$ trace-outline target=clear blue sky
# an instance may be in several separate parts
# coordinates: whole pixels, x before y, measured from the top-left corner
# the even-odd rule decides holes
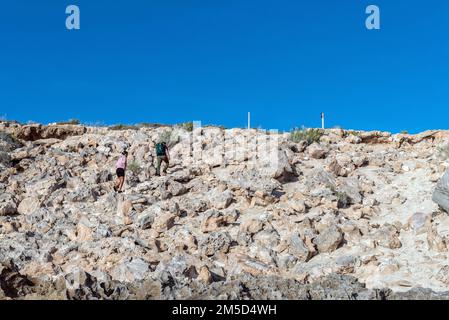
[[[417,132],[432,128],[441,129],[449,127],[449,1],[445,0],[307,0],[253,0],[216,0],[212,1],[188,0],[112,0],[16,0],[1,2],[0,11],[0,116],[21,121],[31,120],[45,123],[76,118],[89,123],[101,122],[105,124],[150,122],[175,123],[199,119],[205,124],[220,124],[229,127],[246,125],[246,112],[251,110],[253,126],[286,130],[296,126],[320,127],[319,112],[326,112],[328,126],[340,125],[345,128]],[[365,27],[365,7],[375,3],[381,8],[381,31],[368,31]],[[65,7],[70,4],[79,5],[81,12],[81,31],[68,31],[65,27]]]

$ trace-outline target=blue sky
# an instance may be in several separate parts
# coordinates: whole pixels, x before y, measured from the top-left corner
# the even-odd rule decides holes
[[[31,120],[45,123],[76,118],[84,122],[109,124],[146,122],[175,123],[199,119],[205,124],[218,124],[230,127],[245,126],[247,111],[252,111],[252,125],[265,128],[287,130],[295,126],[320,127],[319,112],[326,112],[327,125],[354,129],[420,132],[427,129],[448,129],[449,109],[449,1],[445,0],[320,0],[312,1],[220,0],[210,1],[188,0],[126,0],[105,1],[101,0],[15,0],[1,3],[0,12],[0,116],[25,122]],[[81,31],[68,31],[65,27],[65,7],[71,4],[79,5],[81,12]],[[381,8],[381,31],[370,31],[365,28],[365,8],[371,3]]]

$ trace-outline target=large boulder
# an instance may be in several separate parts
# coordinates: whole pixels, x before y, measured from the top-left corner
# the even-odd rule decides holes
[[[30,214],[34,212],[39,209],[42,205],[42,203],[37,196],[31,196],[29,197],[25,197],[19,204],[17,208],[18,213],[23,215]]]
[[[150,267],[148,263],[141,258],[132,257],[131,259],[125,259],[115,266],[115,268],[111,271],[111,275],[112,279],[117,280],[123,282],[127,282],[140,281],[144,279],[148,271],[150,271]]]
[[[325,158],[328,153],[328,150],[324,147],[321,145],[317,143],[312,143],[308,148],[308,153],[311,158],[317,159],[321,159]]]
[[[217,178],[222,182],[226,183],[230,189],[241,189],[246,190],[252,192],[261,191],[266,194],[270,194],[277,188],[281,186],[280,182],[266,175],[257,168],[253,167],[246,168],[229,166],[229,167],[219,170],[217,170],[214,172]]]
[[[313,241],[313,242],[317,247],[317,248],[320,253],[325,252],[331,252],[337,249],[342,242],[343,240],[343,236],[341,232],[337,227],[333,226],[329,228],[328,228],[318,235]]]
[[[449,168],[448,168],[442,178],[439,180],[433,193],[432,200],[436,203],[443,209],[447,212],[449,212]]]
[[[299,261],[303,262],[307,261],[312,257],[313,253],[307,246],[296,231],[291,235],[290,240],[290,245],[289,250],[292,255],[296,257]]]

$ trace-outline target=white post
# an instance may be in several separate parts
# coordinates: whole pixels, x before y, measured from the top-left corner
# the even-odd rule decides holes
[[[324,114],[322,111],[321,115],[322,129],[326,128],[325,127],[324,120]]]
[[[248,112],[248,129],[252,128],[251,127],[250,118],[250,112]]]

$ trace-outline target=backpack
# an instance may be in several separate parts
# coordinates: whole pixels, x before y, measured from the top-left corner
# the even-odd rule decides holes
[[[166,146],[165,144],[161,143],[157,143],[156,146],[156,155],[159,156],[165,156]]]

